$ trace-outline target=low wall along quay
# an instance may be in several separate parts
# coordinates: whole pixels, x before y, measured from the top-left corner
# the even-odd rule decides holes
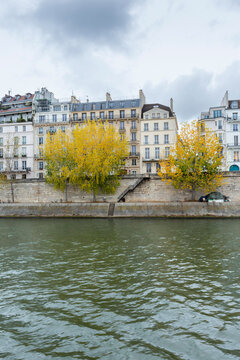
[[[67,191],[63,192],[54,189],[52,185],[46,184],[45,181],[31,180],[21,180],[17,181],[13,184],[14,198],[14,203],[12,203],[12,194],[10,184],[2,184],[0,191],[0,217],[14,216],[73,217],[144,217],[148,216],[155,217],[180,217],[184,216],[193,217],[205,216],[208,217],[214,216],[221,217],[240,217],[240,174],[236,173],[226,173],[224,176],[224,183],[219,190],[225,195],[230,197],[232,203],[216,203],[214,204],[191,202],[191,193],[186,190],[176,190],[171,185],[164,182],[157,176],[126,176],[121,180],[121,184],[117,189],[116,193],[112,195],[98,194],[97,199],[97,203],[92,203],[92,195],[81,191],[69,185]],[[203,194],[199,191],[195,197],[198,198]]]

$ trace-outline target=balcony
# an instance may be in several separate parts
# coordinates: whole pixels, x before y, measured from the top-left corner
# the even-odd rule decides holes
[[[232,144],[227,144],[227,147],[230,148],[238,148],[239,150],[240,146],[240,143],[236,143]]]
[[[121,134],[126,132],[126,129],[124,128],[120,128],[119,131],[120,135]]]
[[[25,174],[31,172],[31,167],[27,167],[25,168],[21,168],[9,170],[0,170],[0,173],[8,175],[6,174]]]
[[[139,115],[137,112],[135,115],[131,114],[125,114],[124,116],[116,115],[111,116],[113,115],[96,116],[92,119],[91,118],[90,116],[85,119],[80,118],[76,118],[70,117],[70,121],[75,122],[90,120],[116,120],[132,119],[136,119],[140,116]]]
[[[138,152],[130,152],[129,157],[139,157],[140,155],[140,153]]]

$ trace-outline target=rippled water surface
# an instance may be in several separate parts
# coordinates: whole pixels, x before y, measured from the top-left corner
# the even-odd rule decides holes
[[[65,359],[144,360],[156,359],[183,360],[240,359],[240,269],[240,220],[191,220],[123,219],[119,220],[67,219],[28,219],[0,219],[0,358],[15,360]]]

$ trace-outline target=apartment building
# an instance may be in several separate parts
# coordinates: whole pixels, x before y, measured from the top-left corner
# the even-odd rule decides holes
[[[222,164],[222,171],[239,171],[240,169],[240,104],[240,100],[229,100],[229,95],[227,90],[220,105],[215,107],[210,107],[208,112],[201,112],[201,122],[204,122],[205,126],[215,133],[223,147],[223,154],[224,158]]]
[[[24,95],[19,95],[11,96],[9,91],[9,94],[4,96],[1,100],[0,103],[0,123],[11,123],[28,121],[32,121],[32,104],[34,96],[35,95],[31,93],[27,93]]]
[[[32,122],[26,121],[27,122],[5,123],[0,123],[0,173],[5,174],[8,178],[17,179],[34,178],[33,167],[33,127]]]
[[[141,142],[140,149],[141,157],[140,155],[141,162],[140,173],[157,173],[160,166],[158,161],[167,159],[171,151],[171,147],[176,143],[178,127],[177,119],[173,110],[173,101],[171,98],[170,107],[156,103],[152,104],[145,104],[142,109],[141,130]]]
[[[68,101],[62,102],[55,98],[52,92],[50,92],[45,88],[40,89],[42,90],[36,92],[35,95],[33,105],[34,118],[33,127],[34,151],[34,176],[41,179],[44,178],[45,169],[44,169],[45,165],[43,159],[43,154],[40,147],[44,146],[46,139],[47,133],[53,134],[59,129],[64,132],[70,127],[70,109],[71,101],[67,102]]]
[[[80,125],[88,119],[93,120],[99,119],[107,121],[118,129],[119,133],[126,136],[129,144],[129,155],[126,160],[125,167],[127,174],[140,174],[140,125],[142,108],[145,103],[145,97],[143,91],[139,89],[139,97],[134,99],[112,100],[111,95],[106,92],[106,100],[98,102],[72,103],[71,108],[71,123],[73,127],[76,123]]]

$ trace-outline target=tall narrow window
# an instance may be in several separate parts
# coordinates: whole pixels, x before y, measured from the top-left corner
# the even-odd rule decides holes
[[[166,134],[164,136],[164,144],[169,144],[169,136],[170,135]]]
[[[150,159],[150,148],[145,148],[145,159],[148,160]]]

